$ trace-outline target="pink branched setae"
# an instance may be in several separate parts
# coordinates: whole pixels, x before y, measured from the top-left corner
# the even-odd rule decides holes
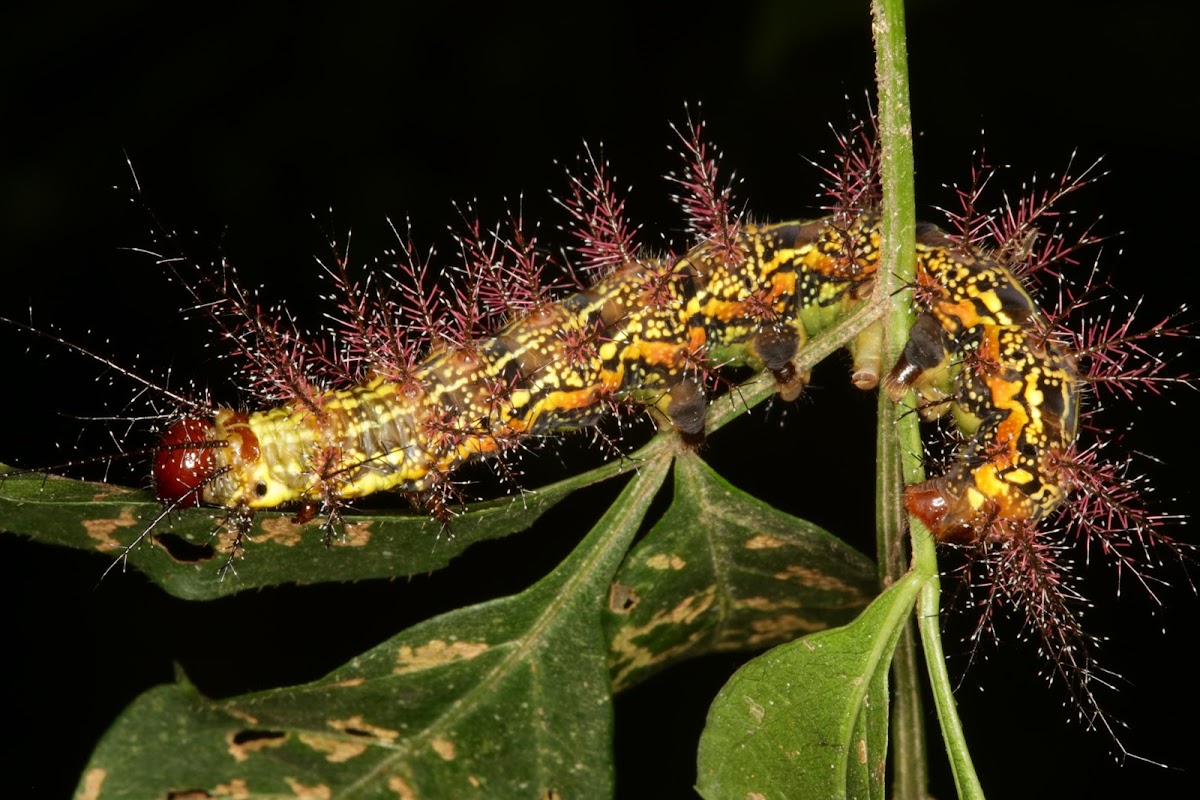
[[[1136,470],[1130,457],[1109,461],[1104,458],[1104,445],[1097,443],[1083,449],[1075,448],[1055,459],[1055,469],[1072,491],[1060,517],[1060,523],[1066,532],[1083,545],[1090,562],[1094,553],[1115,570],[1119,581],[1130,575],[1157,603],[1156,587],[1167,585],[1168,581],[1157,574],[1165,557],[1186,563],[1193,548],[1187,543],[1179,542],[1167,533],[1166,526],[1182,523],[1179,515],[1154,510],[1147,500],[1154,494],[1154,487],[1148,476]]]
[[[360,382],[368,375],[378,375],[400,384],[413,384],[413,372],[419,359],[422,340],[415,341],[400,321],[401,309],[390,295],[394,285],[379,281],[386,274],[376,259],[373,269],[361,270],[361,278],[352,271],[348,234],[345,247],[341,247],[333,237],[327,237],[331,262],[316,261],[326,277],[332,284],[333,290],[322,299],[331,304],[335,311],[325,313],[331,338],[336,344],[322,368],[338,377],[336,385],[347,386]]]
[[[439,295],[444,320],[443,335],[450,345],[457,349],[469,349],[475,340],[493,330],[506,314],[503,302],[497,299],[500,284],[501,262],[504,256],[504,247],[498,228],[488,231],[484,229],[473,206],[469,204],[458,209],[462,223],[462,230],[450,229],[460,251],[461,263],[441,273],[442,280],[449,284],[450,290]]]
[[[330,362],[326,346],[319,338],[301,329],[286,309],[279,307],[264,310],[256,302],[245,304],[242,326],[232,328],[228,337],[234,347],[234,356],[243,364],[237,370],[254,396],[269,403],[294,402],[306,406],[315,413],[320,413],[320,396],[328,384],[322,365]]]
[[[672,124],[672,128],[680,142],[679,154],[683,162],[682,172],[669,172],[666,179],[684,190],[671,196],[683,209],[688,225],[688,229],[697,242],[710,242],[715,255],[736,265],[744,256],[737,240],[742,214],[734,212],[732,188],[735,180],[723,181],[719,171],[720,154],[712,152],[713,148],[704,138],[703,123],[694,121],[689,114],[684,130]]]
[[[578,172],[567,171],[569,196],[552,198],[566,210],[570,218],[566,228],[577,242],[571,249],[580,256],[582,271],[594,275],[603,275],[624,263],[636,261],[640,251],[634,237],[641,226],[633,226],[626,217],[626,198],[617,192],[613,185],[615,179],[608,174],[609,166],[600,147],[598,159],[585,141],[583,155],[578,157]]]
[[[463,348],[471,338],[489,334],[506,323],[550,303],[561,285],[548,278],[548,268],[554,264],[539,247],[535,229],[530,234],[524,218],[523,203],[519,200],[516,212],[510,212],[504,223],[485,230],[471,206],[460,209],[463,229],[452,232],[462,255],[462,266],[457,269],[453,282],[455,289],[452,300],[446,304],[451,322],[451,340]]]
[[[432,247],[422,253],[415,244],[409,222],[403,234],[393,225],[392,229],[399,245],[388,254],[395,259],[391,270],[385,274],[399,299],[395,307],[395,317],[400,324],[396,329],[406,342],[411,342],[411,350],[418,353],[434,342],[443,342],[450,339],[437,277],[433,272],[432,262],[436,251]]]
[[[1076,325],[1067,327],[1071,318],[1083,316],[1073,311],[1087,305],[1098,305],[1102,295],[1095,300],[1070,301],[1065,309],[1060,309],[1056,315],[1065,321],[1058,330],[1082,365],[1081,377],[1100,401],[1113,396],[1136,403],[1138,393],[1147,392],[1157,395],[1171,386],[1194,387],[1192,375],[1174,373],[1175,365],[1183,353],[1164,353],[1167,343],[1194,340],[1195,334],[1185,319],[1188,310],[1186,304],[1148,326],[1142,327],[1137,323],[1142,301],[1135,301],[1132,309],[1112,301],[1105,308],[1088,314]]]
[[[326,383],[334,377],[325,370],[327,350],[314,344],[315,338],[300,330],[285,308],[263,308],[256,291],[247,292],[231,263],[223,258],[216,264],[204,264],[187,256],[180,236],[160,224],[143,200],[135,173],[135,202],[139,202],[151,219],[155,235],[167,254],[144,248],[130,248],[154,259],[173,281],[182,286],[192,300],[191,310],[205,315],[213,326],[213,332],[231,348],[227,356],[234,361],[236,373],[244,379],[248,391],[254,398],[267,403],[294,402],[319,414],[318,398]]]
[[[970,179],[965,187],[955,183],[947,186],[955,195],[957,206],[949,208],[938,208],[948,222],[948,228],[952,237],[969,246],[979,247],[989,244],[989,236],[992,230],[992,215],[982,206],[987,188],[1000,168],[988,162],[985,150],[973,152]]]
[[[1018,626],[1017,639],[1034,641],[1046,666],[1043,676],[1050,684],[1061,680],[1084,726],[1105,731],[1124,755],[1128,755],[1115,731],[1119,725],[1105,713],[1096,693],[1099,688],[1112,688],[1119,677],[1102,669],[1094,657],[1101,640],[1085,631],[1082,618],[1090,604],[1079,589],[1080,580],[1073,570],[1072,545],[1062,531],[1015,523],[993,536],[986,536],[968,544],[949,545],[963,551],[964,558],[958,574],[969,605],[978,616],[970,636],[972,661],[981,655],[981,646],[998,644],[998,622],[1003,619],[1014,619]]]
[[[568,287],[563,280],[550,278],[555,262],[538,246],[537,225],[533,225],[532,234],[528,229],[523,210],[523,198],[519,198],[517,213],[510,212],[506,221],[507,233],[502,242],[506,256],[499,264],[498,281],[491,291],[497,296],[496,303],[503,308],[507,319],[527,314],[551,303],[556,295]]]
[[[338,386],[353,385],[369,375],[381,376],[395,383],[416,388],[415,369],[427,345],[439,311],[436,300],[425,283],[433,250],[419,258],[410,231],[403,235],[392,225],[400,248],[388,251],[386,255],[393,260],[388,270],[376,258],[371,269],[361,270],[362,278],[352,271],[348,235],[346,246],[341,247],[333,237],[327,237],[331,262],[316,260],[333,290],[323,298],[335,309],[324,314],[329,323],[329,333],[336,345],[325,365],[326,371],[339,376]]]
[[[822,174],[819,183],[823,209],[832,213],[839,222],[846,225],[861,213],[877,210],[881,202],[880,165],[880,151],[876,115],[870,108],[864,120],[851,112],[844,132],[831,124],[830,128],[835,139],[835,148],[822,154],[830,163],[811,162]]]
[[[331,334],[340,345],[334,350],[335,356],[327,362],[328,368],[338,373],[344,381],[350,383],[361,379],[373,362],[383,343],[376,322],[381,298],[375,295],[371,273],[360,279],[350,273],[349,236],[346,244],[343,249],[332,237],[328,239],[331,261],[327,264],[318,258],[317,262],[326,277],[333,285],[333,291],[324,299],[334,304],[337,313],[326,312],[326,317],[332,323]]]
[[[264,403],[294,402],[319,414],[319,395],[334,377],[325,367],[329,361],[327,347],[315,336],[300,329],[290,313],[283,307],[263,307],[256,291],[246,291],[231,263],[224,259],[214,268],[207,268],[182,255],[166,257],[143,250],[157,259],[188,292],[194,301],[193,309],[204,313],[213,323],[217,336],[231,347],[228,355],[235,363],[235,371],[253,397]],[[183,275],[185,269],[194,274]]]
[[[1075,167],[1076,154],[1073,153],[1062,173],[1050,175],[1048,188],[1039,187],[1037,177],[1022,185],[1020,194],[1015,202],[1005,201],[998,213],[991,215],[990,238],[999,244],[1000,258],[1019,276],[1041,281],[1044,274],[1056,279],[1062,279],[1063,270],[1078,265],[1079,252],[1104,240],[1094,230],[1099,218],[1081,228],[1077,228],[1074,212],[1060,208],[1064,200],[1108,174],[1100,169],[1102,159],[1097,159],[1078,171]]]
[[[1186,305],[1144,327],[1138,318],[1142,303],[1113,298],[1094,267],[1081,285],[1062,289],[1043,336],[1072,354],[1078,368],[1078,378],[1091,405],[1080,417],[1082,441],[1063,453],[1052,453],[1054,469],[1070,492],[1061,512],[1058,523],[1084,546],[1090,557],[1095,551],[1116,570],[1119,579],[1129,574],[1157,601],[1153,587],[1168,582],[1154,574],[1165,556],[1175,561],[1186,561],[1193,548],[1167,534],[1167,527],[1182,523],[1179,515],[1154,509],[1154,482],[1137,470],[1125,444],[1126,425],[1117,431],[1103,422],[1106,401],[1117,400],[1140,408],[1144,394],[1161,395],[1169,387],[1195,388],[1192,377],[1176,369],[1183,352],[1167,352],[1167,346],[1196,338],[1185,319]]]
[[[993,256],[1019,276],[1040,283],[1047,277],[1062,281],[1064,271],[1079,265],[1079,253],[1105,240],[1095,230],[1099,218],[1079,228],[1074,210],[1062,208],[1066,199],[1108,174],[1100,169],[1102,159],[1097,159],[1081,169],[1075,167],[1077,154],[1073,153],[1062,172],[1050,174],[1047,188],[1040,187],[1037,175],[1022,184],[1020,192],[1015,198],[1004,191],[998,204],[987,208],[986,191],[1002,168],[988,163],[985,151],[975,152],[971,170],[971,178],[965,188],[953,183],[949,188],[955,193],[958,208],[940,209],[949,221],[953,237],[969,246],[992,252]]]

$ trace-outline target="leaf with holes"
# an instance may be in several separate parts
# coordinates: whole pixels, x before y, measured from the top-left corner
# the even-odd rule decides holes
[[[99,787],[88,796],[106,800],[174,796],[346,796],[534,798],[609,798],[612,792],[610,687],[605,643],[599,621],[611,581],[668,469],[668,459],[645,465],[575,551],[548,576],[518,595],[457,610],[414,626],[314,683],[218,701],[207,700],[185,682],[152,690],[133,703],[103,739],[84,774],[82,787]]]

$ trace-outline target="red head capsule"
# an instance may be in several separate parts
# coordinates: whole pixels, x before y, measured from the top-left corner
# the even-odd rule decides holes
[[[946,515],[949,503],[938,480],[934,479],[920,484],[908,486],[905,493],[906,509],[917,518],[938,538],[943,538],[942,522]]]
[[[218,450],[211,436],[214,426],[212,421],[194,418],[183,418],[169,426],[160,440],[159,449],[155,457],[153,472],[156,495],[160,501],[171,504],[178,508],[191,508],[200,502],[200,487],[213,477],[220,468],[217,454]]]

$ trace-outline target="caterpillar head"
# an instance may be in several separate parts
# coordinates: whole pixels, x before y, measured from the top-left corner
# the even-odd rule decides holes
[[[204,489],[227,467],[222,454],[225,444],[217,438],[214,421],[196,418],[183,418],[171,424],[163,434],[154,460],[153,475],[156,496],[159,500],[176,508],[190,508],[204,500]]]
[[[939,541],[956,542],[970,542],[985,537],[1009,538],[1017,529],[1035,524],[1056,508],[1062,500],[1062,492],[1050,484],[1041,484],[1041,491],[1030,496],[1017,486],[994,478],[994,465],[986,464],[977,468],[973,476],[975,483],[962,485],[951,476],[944,476],[907,487],[905,501],[907,510],[927,527]]]

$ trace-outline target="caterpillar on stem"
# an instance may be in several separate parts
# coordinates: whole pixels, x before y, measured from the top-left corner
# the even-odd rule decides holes
[[[338,290],[337,336],[322,345],[301,334],[289,315],[265,312],[225,265],[214,275],[169,252],[154,255],[185,286],[238,356],[260,408],[246,410],[186,401],[154,450],[154,484],[167,509],[141,535],[148,536],[169,511],[201,505],[223,509],[233,535],[226,567],[240,557],[253,514],[262,509],[296,508],[302,522],[322,515],[330,537],[347,503],[383,491],[401,492],[447,523],[457,500],[456,476],[464,463],[485,459],[497,465],[540,440],[589,426],[631,407],[645,410],[691,445],[702,437],[708,406],[731,366],[770,372],[783,399],[799,396],[808,376],[797,360],[809,338],[835,325],[866,303],[891,302],[873,296],[880,249],[872,153],[845,154],[835,171],[832,214],[812,221],[753,224],[735,217],[698,126],[682,134],[686,170],[675,180],[698,242],[682,253],[650,257],[640,252],[603,165],[589,155],[590,176],[573,179],[565,206],[574,223],[587,282],[556,300],[543,275],[548,256],[517,215],[505,229],[486,230],[470,219],[458,242],[462,257],[451,293],[430,290],[431,262],[406,233],[399,235],[393,268],[356,280],[340,256],[326,271]],[[1145,339],[1126,328],[1081,341],[1064,335],[1059,314],[1041,309],[1017,269],[1034,258],[1043,270],[1075,252],[1051,235],[1051,251],[1036,251],[1032,227],[1045,212],[1035,204],[988,248],[981,246],[974,217],[952,235],[926,225],[918,238],[915,294],[918,316],[898,365],[885,365],[871,330],[852,343],[855,385],[872,389],[882,373],[893,400],[913,390],[926,417],[952,415],[963,441],[943,473],[907,490],[908,509],[942,541],[980,549],[999,602],[1017,602],[1046,643],[1060,673],[1080,686],[1079,703],[1097,718],[1088,683],[1095,671],[1087,640],[1058,574],[1046,530],[1062,513],[1124,568],[1140,570],[1127,545],[1176,547],[1078,438],[1088,419],[1086,402],[1091,386],[1157,385],[1162,372],[1139,372],[1113,353],[1134,353]],[[1101,507],[1112,521],[1106,525],[1079,512]]]

